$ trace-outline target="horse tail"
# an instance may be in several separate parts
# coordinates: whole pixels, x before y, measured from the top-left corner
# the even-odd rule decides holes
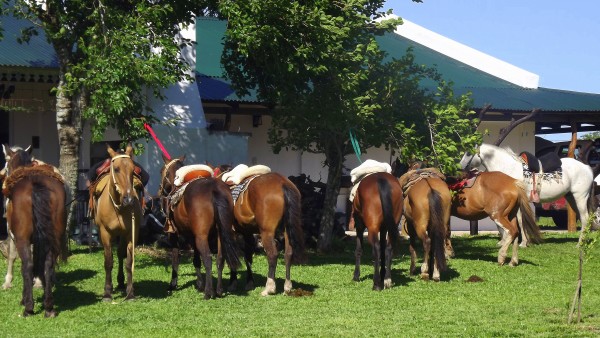
[[[56,236],[52,222],[52,209],[50,203],[50,191],[45,185],[34,181],[31,185],[33,186],[32,197],[33,235],[33,268],[34,276],[43,279],[44,275],[45,262],[49,253],[52,254],[53,259],[59,255],[60,251],[60,240]]]
[[[535,244],[539,244],[543,242],[540,229],[535,220],[534,214],[531,208],[527,194],[523,184],[519,181],[515,180],[515,184],[518,189],[519,208],[521,212],[522,217],[522,223],[520,227],[524,232],[529,241]]]
[[[428,196],[430,219],[430,227],[428,232],[432,242],[433,256],[437,263],[439,271],[445,271],[447,267],[445,252],[446,228],[447,224],[444,220],[443,214],[444,210],[441,196],[439,192],[435,190],[430,185],[430,191]]]
[[[397,225],[395,221],[394,217],[391,186],[387,180],[383,177],[379,177],[377,181],[380,198],[382,209],[383,219],[385,230],[390,237],[393,251],[396,252],[398,248],[399,240],[399,234]],[[381,237],[382,242],[384,242],[386,237],[383,233]]]
[[[284,197],[284,213],[283,218],[284,228],[290,241],[290,245],[292,248],[292,263],[303,263],[306,261],[305,250],[305,243],[304,232],[302,227],[301,206],[301,196],[298,191],[291,186],[284,183],[282,186]]]
[[[241,264],[237,252],[235,243],[232,232],[232,228],[234,220],[232,209],[232,203],[231,196],[218,189],[218,186],[215,186],[213,197],[213,206],[215,214],[215,219],[217,226],[221,243],[221,247],[226,261],[230,268],[230,269],[234,270],[239,268]]]

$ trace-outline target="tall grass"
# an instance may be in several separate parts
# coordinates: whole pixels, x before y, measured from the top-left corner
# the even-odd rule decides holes
[[[22,283],[17,269],[13,290],[0,291],[0,332],[2,336],[26,336],[147,337],[234,336],[238,337],[357,336],[437,337],[444,336],[478,337],[501,336],[554,337],[587,337],[600,335],[600,286],[597,279],[600,266],[599,248],[594,249],[596,256],[585,263],[583,291],[583,322],[574,326],[566,323],[570,301],[575,287],[578,263],[577,234],[545,234],[545,243],[520,250],[520,265],[514,268],[496,265],[497,237],[490,235],[454,238],[455,257],[439,283],[422,281],[417,277],[408,275],[409,257],[406,243],[402,244],[403,251],[394,259],[392,276],[395,287],[379,292],[371,291],[373,270],[370,255],[371,247],[366,243],[360,282],[352,282],[354,242],[350,239],[336,243],[337,251],[329,255],[309,254],[309,264],[292,267],[293,287],[313,292],[311,296],[296,297],[278,295],[267,297],[260,296],[267,269],[264,255],[255,256],[256,289],[249,292],[242,291],[243,285],[235,293],[227,293],[223,298],[205,301],[194,287],[194,271],[189,255],[185,255],[180,267],[179,289],[169,296],[166,291],[170,277],[169,256],[160,251],[140,250],[136,253],[135,283],[136,301],[123,301],[123,294],[116,293],[114,303],[101,302],[104,278],[102,255],[100,251],[89,253],[86,247],[75,247],[68,263],[62,266],[57,274],[56,303],[59,317],[45,320],[41,308],[42,290],[35,290],[36,316],[25,318],[20,317],[23,308],[19,305]],[[284,267],[280,264],[277,271],[277,286],[280,293],[283,288]],[[0,263],[1,273],[6,271],[6,261]],[[473,276],[479,277],[481,282],[467,282]]]

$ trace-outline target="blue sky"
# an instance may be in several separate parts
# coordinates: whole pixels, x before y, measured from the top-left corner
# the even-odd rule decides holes
[[[540,76],[540,87],[595,93],[600,93],[600,4],[598,0],[425,0],[421,3],[415,3],[410,0],[387,0],[384,8],[392,8],[397,15],[430,30]]]

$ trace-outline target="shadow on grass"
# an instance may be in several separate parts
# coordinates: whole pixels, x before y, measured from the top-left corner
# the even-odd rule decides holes
[[[154,299],[163,299],[169,297],[168,291],[169,283],[168,281],[146,280],[141,280],[134,283],[136,297],[140,297]]]
[[[98,303],[102,297],[92,292],[86,291],[82,291],[73,285],[57,285],[54,293],[55,301],[57,307],[59,311],[65,311],[74,310],[78,308],[87,306]]]
[[[98,273],[98,271],[86,269],[79,269],[67,272],[57,271],[57,282],[63,285],[67,285],[78,282],[95,277]]]

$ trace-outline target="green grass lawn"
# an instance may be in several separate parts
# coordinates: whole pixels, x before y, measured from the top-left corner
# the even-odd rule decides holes
[[[350,240],[335,243],[336,253],[325,255],[310,253],[309,264],[292,268],[293,287],[314,292],[311,296],[293,297],[280,294],[269,297],[260,296],[266,273],[265,255],[256,255],[255,266],[257,289],[245,293],[241,282],[238,292],[226,294],[223,298],[206,301],[194,288],[194,271],[189,255],[185,255],[180,268],[179,289],[169,296],[166,291],[170,277],[169,257],[161,251],[151,254],[149,250],[138,250],[136,255],[135,280],[136,300],[124,303],[122,294],[116,293],[114,303],[101,302],[104,277],[101,251],[89,252],[87,247],[74,247],[69,262],[60,267],[55,295],[58,318],[44,319],[41,307],[42,290],[35,290],[35,316],[21,318],[23,307],[19,305],[22,287],[19,269],[12,290],[0,291],[0,332],[2,337],[21,336],[150,337],[233,336],[240,337],[353,336],[443,337],[447,336],[474,337],[506,336],[547,337],[591,337],[600,335],[600,284],[597,279],[600,268],[600,249],[596,248],[584,268],[582,323],[571,325],[566,324],[570,303],[575,290],[578,265],[577,234],[546,234],[544,244],[520,250],[520,265],[514,268],[496,265],[497,237],[489,235],[453,238],[456,255],[439,283],[422,281],[417,277],[408,275],[409,258],[406,241],[393,263],[393,288],[378,292],[371,291],[373,270],[370,258],[371,247],[366,245],[360,282],[352,282],[354,241]],[[282,292],[284,269],[279,264],[277,274],[278,291]],[[484,281],[472,283],[466,281],[474,274]],[[2,275],[6,270],[6,261],[1,261],[0,268]]]

